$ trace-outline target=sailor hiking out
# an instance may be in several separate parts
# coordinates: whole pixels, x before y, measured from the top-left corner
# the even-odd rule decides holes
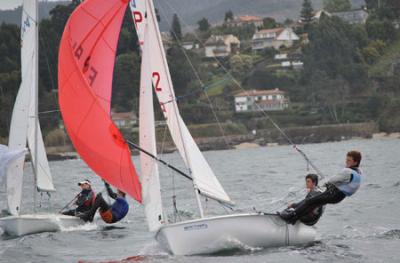
[[[129,210],[129,205],[126,199],[126,194],[120,190],[117,190],[117,193],[113,192],[113,191],[108,183],[104,182],[107,192],[110,197],[115,200],[111,205],[106,202],[103,197],[101,193],[98,194],[91,209],[84,213],[77,215],[83,220],[92,222],[95,214],[98,209],[101,217],[105,223],[111,224],[119,221],[125,217]]]
[[[78,183],[78,186],[82,187],[81,188],[81,192],[73,199],[74,203],[73,204],[77,206],[76,208],[67,210],[68,211],[60,212],[65,215],[75,216],[80,213],[85,213],[83,212],[89,211],[94,203],[96,195],[91,186],[91,182],[87,179]],[[67,207],[69,206],[68,204]]]
[[[319,207],[328,204],[335,204],[340,202],[347,197],[351,196],[356,193],[360,186],[362,177],[362,173],[359,167],[361,160],[361,153],[357,151],[351,151],[347,153],[346,160],[346,167],[337,175],[329,179],[325,185],[327,190],[310,198],[306,198],[297,205],[294,210],[285,210],[279,213],[280,217],[287,222],[293,224],[298,220],[312,211],[315,207]]]
[[[324,192],[318,186],[318,176],[315,174],[307,174],[305,178],[306,184],[306,186],[308,193],[303,201],[296,203],[294,203],[288,204],[288,208],[284,211],[288,213],[289,213],[302,204],[305,200],[313,197]],[[301,222],[307,225],[312,225],[316,224],[321,217],[323,213],[324,209],[324,206],[314,206],[314,209],[310,209],[310,211],[299,219]]]

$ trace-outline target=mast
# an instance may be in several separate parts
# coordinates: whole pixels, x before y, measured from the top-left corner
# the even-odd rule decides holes
[[[35,13],[36,15],[34,23],[35,23],[35,46],[34,63],[35,67],[34,74],[35,78],[34,85],[35,88],[34,91],[35,111],[34,120],[35,118],[34,137],[34,160],[30,160],[34,162],[34,189],[33,193],[34,197],[34,212],[36,212],[37,200],[37,185],[38,163],[38,136],[39,122],[38,105],[39,87],[38,76],[39,76],[38,72],[39,62],[38,50],[39,30],[39,21],[38,0],[34,0],[35,2]]]
[[[184,136],[182,136],[182,129],[179,116],[178,114],[179,110],[176,103],[173,102],[172,104],[174,108],[174,112],[179,132],[181,135],[182,143],[185,156],[189,170],[189,175],[192,176],[191,160],[186,148],[186,143],[184,139]],[[156,18],[154,5],[152,0],[147,0],[149,1],[151,16],[152,22],[156,28],[156,36],[157,36],[161,51],[163,53],[162,60],[167,69],[168,69],[168,64],[166,60],[165,52],[162,45],[162,41],[161,37],[160,32]],[[197,202],[199,209],[200,217],[203,218],[204,214],[199,194],[199,190],[196,185],[194,179],[193,181],[193,186],[196,197]],[[166,75],[169,83],[172,83],[171,76],[167,73]],[[168,85],[168,86],[170,90],[172,85]],[[174,95],[174,99],[173,97],[172,100],[175,100],[175,95]],[[171,94],[174,94],[173,92],[171,90]]]

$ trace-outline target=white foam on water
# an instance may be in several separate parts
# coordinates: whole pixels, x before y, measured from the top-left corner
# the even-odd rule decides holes
[[[156,240],[152,240],[152,241],[145,243],[143,248],[141,248],[138,254],[138,255],[155,256],[169,256],[169,254]]]
[[[95,223],[85,223],[85,224],[69,227],[63,227],[62,224],[60,224],[60,228],[61,232],[65,232],[80,231],[92,231],[98,229],[98,225]]]

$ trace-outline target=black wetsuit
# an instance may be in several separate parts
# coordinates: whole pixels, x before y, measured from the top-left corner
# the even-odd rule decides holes
[[[82,213],[88,211],[92,207],[93,203],[93,199],[95,194],[93,190],[91,189],[83,189],[79,194],[77,199],[74,204],[77,205],[77,208],[62,212],[62,214],[67,215],[74,216],[79,213]]]
[[[310,226],[316,224],[322,215],[324,210],[324,206],[313,206],[312,209],[306,210],[309,212],[303,216],[299,218],[300,221],[305,224]],[[318,195],[322,193],[322,191],[318,188],[311,190],[307,195],[306,198],[300,202],[292,204],[292,206],[291,207],[295,209],[303,204],[306,200]]]
[[[111,198],[115,200],[113,204],[111,205],[106,202],[100,192],[97,196],[93,206],[86,212],[78,216],[83,220],[92,222],[95,214],[98,208],[104,221],[103,213],[109,212],[111,217],[108,222],[105,220],[106,223],[114,223],[120,220],[125,216],[128,211],[128,205],[124,197],[120,197],[115,193],[113,192],[109,184],[105,183],[105,186],[108,194]]]
[[[316,207],[322,206],[328,204],[335,204],[341,202],[346,196],[350,196],[355,193],[358,189],[360,185],[361,181],[361,177],[362,171],[357,167],[352,167],[348,168],[344,168],[340,173],[333,177],[329,179],[326,185],[327,189],[323,192],[317,195],[307,199],[303,200],[294,210],[290,212],[280,213],[281,218],[290,223],[295,223],[299,219],[307,214],[311,211]]]

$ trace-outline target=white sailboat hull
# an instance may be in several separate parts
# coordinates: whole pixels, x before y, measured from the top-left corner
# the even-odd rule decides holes
[[[316,234],[315,228],[299,223],[292,225],[288,225],[276,215],[270,214],[238,214],[234,215],[219,216],[188,221],[165,225],[160,228],[156,235],[156,238],[160,244],[169,250],[172,254],[181,255],[208,254],[230,249],[241,248],[263,248],[284,246],[291,245],[303,245],[314,241]]]
[[[13,216],[9,216],[0,218],[0,226],[6,234],[13,236],[20,236],[38,233],[45,232],[55,232],[59,231],[63,229],[74,227],[82,225],[86,222],[77,217],[58,214],[24,214],[26,215]]]

